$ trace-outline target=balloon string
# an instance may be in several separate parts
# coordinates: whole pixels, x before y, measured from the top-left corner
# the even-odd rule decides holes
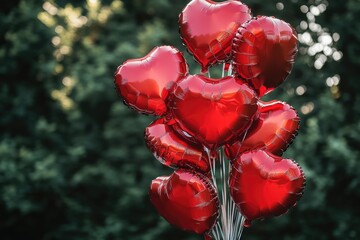
[[[226,158],[224,151],[224,147],[222,147],[217,150],[218,155],[218,159],[211,157],[210,163],[212,180],[217,191],[220,201],[219,217],[218,221],[215,225],[211,232],[214,240],[240,240],[244,226],[245,219],[240,213],[237,209],[234,202],[230,196],[228,180],[229,174],[231,168],[231,164]],[[220,165],[218,169],[216,167],[217,163]],[[219,179],[215,178],[219,176]]]
[[[219,217],[217,222],[214,227],[211,231],[211,235],[213,236],[214,240],[240,240],[244,228],[245,218],[241,214],[236,207],[236,205],[230,196],[228,179],[230,174],[231,167],[231,163],[227,159],[224,151],[224,147],[222,147],[217,150],[218,158],[212,156],[213,154],[208,149],[207,151],[210,161],[210,167],[212,180],[219,197],[220,202]],[[225,75],[225,71],[226,63],[224,63],[222,70],[222,77],[226,76]],[[229,77],[232,73],[232,64],[231,64],[227,73]],[[219,169],[215,168],[218,163],[220,165]],[[210,71],[209,73],[208,73],[210,78]],[[217,176],[221,178],[217,179]],[[245,137],[247,134],[246,130]]]
[[[225,73],[226,63],[223,63],[222,72],[222,79],[225,75]]]

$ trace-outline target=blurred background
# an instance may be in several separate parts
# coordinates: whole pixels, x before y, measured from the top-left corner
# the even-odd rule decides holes
[[[126,59],[142,57],[155,46],[166,44],[173,45],[186,53],[178,35],[177,17],[189,0],[47,0],[14,0],[1,2],[0,23],[0,227],[0,240],[30,239],[59,240],[156,240],[199,240],[203,238],[176,229],[160,218],[150,203],[147,192],[152,178],[172,172],[156,161],[144,144],[143,131],[153,118],[137,114],[125,106],[114,90],[113,73]],[[360,0],[319,0],[243,0],[256,15],[273,15],[290,23],[298,30],[300,43],[299,54],[292,74],[282,86],[266,98],[286,101],[294,106],[301,116],[302,126],[298,136],[285,155],[298,161],[307,175],[307,188],[298,205],[283,216],[256,222],[251,228],[245,230],[243,239],[250,240],[274,239],[299,240],[360,239],[360,106],[360,81],[357,76],[360,70]],[[189,54],[185,53],[193,74],[201,70]],[[216,75],[220,69],[210,70]]]

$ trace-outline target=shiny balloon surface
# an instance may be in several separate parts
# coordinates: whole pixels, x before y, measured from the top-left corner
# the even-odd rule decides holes
[[[302,195],[305,182],[305,178],[302,169],[290,159],[284,159],[261,150],[247,152],[243,154],[233,162],[229,182],[231,195],[239,210],[247,218],[246,222],[248,226],[252,220],[281,215],[287,212],[289,208],[295,205],[298,200]]]
[[[214,187],[209,179],[203,175],[190,171],[180,169],[177,170],[171,175],[167,177],[159,177],[152,181],[149,193],[151,201],[161,216],[165,218],[170,223],[186,231],[190,231],[200,234],[207,232],[213,227],[218,217],[219,200]]]
[[[208,155],[203,149],[202,145],[198,144],[192,142],[187,140],[172,129],[172,127],[167,124],[164,119],[161,118],[153,122],[150,126],[146,128],[145,135],[145,141],[148,147],[159,161],[165,165],[174,168],[182,167],[185,168],[192,168],[199,171],[207,173],[210,169]]]
[[[209,67],[219,62],[223,62],[229,60],[230,58],[231,47],[233,39],[239,26],[251,18],[250,11],[248,7],[239,1],[232,1],[216,2],[209,0],[192,0],[185,8],[180,15],[179,18],[180,33],[183,41],[189,51],[200,64],[203,72],[206,72]]]
[[[271,91],[285,81],[292,69],[297,51],[298,42],[297,39],[297,34],[293,28],[287,23],[273,17],[258,17],[249,21],[240,27],[233,42],[232,54],[233,58],[234,70],[237,75],[249,82],[258,93],[260,97]]]
[[[240,134],[247,128],[255,117],[257,117],[258,111],[257,98],[255,92],[247,85],[239,81],[232,77],[227,77],[220,79],[213,79],[200,75],[190,75],[178,83],[174,90],[173,96],[169,100],[169,109],[181,128],[206,146],[211,149],[221,146]]]
[[[146,57],[138,59],[128,60],[118,68],[115,74],[115,85],[118,91],[123,98],[124,102],[130,107],[142,113],[148,114],[152,114],[160,116],[166,112],[166,100],[170,91],[176,82],[182,79],[188,72],[188,68],[185,60],[182,54],[176,48],[169,46],[155,47]]]
[[[282,155],[282,154],[293,140],[297,134],[299,128],[300,120],[295,110],[289,105],[283,102],[277,101],[265,102],[259,101],[260,111],[259,117],[249,129],[248,131],[239,137],[239,140],[232,144],[226,145],[226,154],[229,159],[234,159],[240,156],[244,152],[248,150],[260,149],[264,149],[276,155]]]

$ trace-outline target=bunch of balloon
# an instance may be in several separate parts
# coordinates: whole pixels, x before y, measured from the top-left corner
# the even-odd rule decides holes
[[[115,86],[125,103],[131,108],[141,113],[154,115],[159,117],[145,129],[145,140],[148,148],[161,163],[174,169],[174,173],[169,176],[159,177],[152,181],[149,191],[150,199],[160,215],[170,223],[184,230],[204,235],[205,239],[226,240],[240,239],[244,226],[250,226],[253,220],[282,215],[294,206],[303,193],[305,182],[305,177],[299,165],[292,160],[283,158],[282,155],[296,135],[299,127],[299,118],[296,111],[289,105],[280,101],[263,102],[259,99],[280,85],[290,73],[297,51],[297,34],[289,24],[273,17],[252,17],[249,8],[238,0],[230,0],[222,2],[214,2],[210,0],[192,0],[183,10],[179,17],[180,34],[184,44],[202,68],[202,73],[197,75],[189,75],[187,64],[181,52],[173,47],[167,46],[155,47],[146,57],[126,61],[123,65],[119,66],[115,74]],[[221,63],[223,75],[219,80],[205,75],[209,68]]]

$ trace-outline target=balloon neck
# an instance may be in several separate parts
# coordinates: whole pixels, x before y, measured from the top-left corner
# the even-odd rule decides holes
[[[224,70],[227,71],[228,71],[231,65],[229,62],[226,62],[224,66]]]
[[[246,219],[244,223],[244,227],[248,228],[249,227],[252,225],[252,220]]]
[[[204,236],[204,240],[212,240],[212,237],[207,233],[205,233]]]
[[[202,67],[201,72],[201,74],[207,74],[209,70],[209,68],[207,67]]]
[[[213,158],[218,158],[218,150],[216,149],[210,149],[210,157]]]

